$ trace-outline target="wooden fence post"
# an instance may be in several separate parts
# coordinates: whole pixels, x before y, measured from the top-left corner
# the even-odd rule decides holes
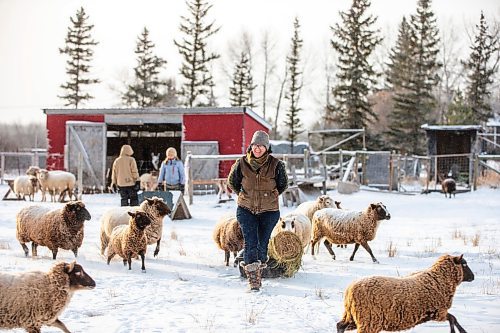
[[[185,167],[187,178],[187,187],[189,198],[189,205],[193,205],[193,193],[194,191],[193,186],[193,182],[192,165],[191,167],[192,161],[192,155],[191,151],[188,151],[187,154],[185,162]]]

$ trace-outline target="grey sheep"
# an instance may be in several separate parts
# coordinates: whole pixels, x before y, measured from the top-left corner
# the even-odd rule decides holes
[[[374,239],[379,225],[382,220],[388,220],[392,217],[383,204],[380,202],[370,204],[364,212],[342,210],[330,208],[326,208],[318,211],[313,215],[312,226],[311,253],[314,257],[314,249],[317,243],[324,237],[328,240],[329,244],[325,243],[331,256],[335,261],[335,254],[330,244],[349,244],[356,243],[350,259],[352,261],[360,245],[369,253],[374,263],[378,262],[372,252],[368,242]]]
[[[60,262],[55,264],[48,273],[37,271],[14,274],[0,273],[0,328],[9,329],[22,328],[31,333],[39,333],[43,325],[56,327],[65,332],[70,332],[62,321],[57,318],[64,310],[69,303],[75,291],[86,289],[93,289],[96,285],[93,279],[83,270],[82,266],[75,262],[71,263]]]
[[[53,252],[53,259],[56,259],[59,247],[65,250],[72,250],[76,258],[78,252],[78,248],[82,245],[84,234],[84,221],[92,219],[90,214],[82,201],[72,201],[65,204],[62,208],[51,210],[45,207],[35,205],[26,207],[20,210],[16,216],[16,237],[20,243],[27,257],[29,253],[28,247],[24,244],[32,241],[32,257],[37,256],[37,246],[39,245],[48,247]]]
[[[235,259],[239,250],[240,252],[244,247],[244,241],[242,232],[239,224],[235,216],[223,216],[214,227],[213,238],[218,247],[225,252],[225,265],[229,266],[230,253],[233,252]],[[236,268],[236,260],[234,265]]]
[[[428,270],[417,272],[405,277],[387,277],[379,276],[367,277],[354,282],[348,286],[344,295],[344,313],[341,320],[337,324],[337,332],[342,333],[346,330],[352,330],[357,329],[357,333],[377,333],[381,331],[398,331],[407,330],[419,324],[429,321],[449,321],[451,333],[455,332],[455,325],[461,333],[466,333],[455,317],[447,311],[452,307],[452,300],[458,285],[464,281],[469,282],[474,280],[474,276],[463,256],[442,255]]]
[[[129,270],[131,270],[131,258],[140,255],[142,263],[141,269],[145,273],[145,256],[148,244],[145,232],[146,227],[152,223],[150,216],[146,213],[140,210],[133,212],[127,212],[130,217],[128,225],[120,225],[114,228],[110,236],[109,243],[107,249],[107,264],[109,265],[112,258],[117,254],[122,258],[125,266],[128,261]]]
[[[127,207],[116,207],[109,210],[104,213],[101,218],[100,240],[101,242],[101,254],[103,254],[108,245],[111,233],[114,228],[119,225],[127,225],[129,222],[129,217],[128,212],[131,211],[141,210],[147,213],[151,217],[152,221],[151,225],[146,229],[146,233],[148,244],[152,244],[156,243],[156,248],[154,252],[155,257],[158,255],[163,231],[163,220],[166,215],[170,214],[171,210],[162,198],[155,197],[151,198],[146,198],[139,206]]]

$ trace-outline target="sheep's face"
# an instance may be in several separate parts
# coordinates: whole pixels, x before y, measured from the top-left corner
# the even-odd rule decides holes
[[[142,211],[138,211],[134,212],[128,212],[128,213],[135,222],[135,224],[139,230],[143,230],[149,225],[153,222],[152,221],[148,214]]]
[[[147,201],[154,211],[156,211],[159,216],[165,216],[171,213],[171,211],[167,204],[160,198],[155,197],[151,199],[147,198],[146,199]]]
[[[321,208],[333,208],[335,207],[335,203],[333,199],[327,195],[320,195],[317,200]]]
[[[473,281],[474,279],[474,275],[473,273],[467,264],[466,260],[464,258],[463,260],[463,255],[456,257],[453,258],[454,263],[457,265],[461,265],[463,276],[462,281],[469,282]]]
[[[284,218],[280,218],[280,222],[279,223],[281,231],[288,231],[295,232],[295,221],[294,217],[286,217]]]
[[[67,214],[75,219],[75,220],[80,221],[90,220],[91,216],[89,212],[86,208],[83,202],[79,201],[71,201],[65,205],[65,209]]]
[[[382,220],[387,219],[385,220],[390,220],[391,216],[387,209],[385,205],[380,202],[379,203],[373,204],[370,205],[371,209],[374,210],[377,216],[377,220]]]
[[[47,180],[49,176],[49,171],[44,169],[41,169],[38,174],[40,179],[43,180]]]
[[[95,288],[96,284],[94,280],[84,271],[83,267],[75,262],[69,264],[65,264],[64,268],[65,272],[69,275],[70,285],[71,290],[85,289],[91,289]]]

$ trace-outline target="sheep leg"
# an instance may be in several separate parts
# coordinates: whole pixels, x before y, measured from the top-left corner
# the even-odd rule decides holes
[[[337,333],[342,333],[346,330],[353,330],[357,328],[356,324],[353,322],[347,322],[343,320],[342,320],[337,323]]]
[[[143,251],[142,250],[139,254],[141,258],[142,265],[141,268],[143,273],[147,272],[146,271],[145,266],[145,252]]]
[[[234,253],[233,251],[234,260],[235,258],[233,265],[233,267],[237,267],[238,265],[237,260],[236,262],[237,255],[238,255],[236,251]]]
[[[47,325],[52,326],[58,328],[64,332],[67,333],[71,333],[67,328],[63,322],[61,322],[58,318],[52,323]]]
[[[450,333],[455,333],[454,327],[455,325],[458,329],[460,333],[466,333],[466,332],[463,327],[459,324],[456,318],[456,317],[449,313],[447,313],[447,320],[449,321],[450,325]]]
[[[371,257],[373,262],[375,263],[379,263],[377,259],[374,256],[371,249],[366,241],[365,241],[361,243],[361,244],[365,250],[369,253]],[[354,252],[351,258],[351,262],[352,261],[354,257]],[[357,243],[358,247],[360,246]]]
[[[229,266],[230,252],[231,251],[225,251],[225,266]]]
[[[25,243],[20,243],[20,244],[22,247],[26,257],[29,255],[29,250],[27,246],[26,247]]]
[[[157,241],[157,244],[154,252],[154,256],[155,258],[158,254],[160,249],[160,243],[161,239],[160,237]]]
[[[131,262],[132,254],[130,253],[128,253],[127,260],[129,268],[130,271],[131,269]]]
[[[336,258],[336,257],[330,242],[329,241],[325,239],[324,242],[324,244],[332,258],[334,261]]]
[[[75,259],[77,257],[78,253],[78,248],[75,248],[72,250],[75,256]]]
[[[41,327],[27,327],[29,328],[25,328],[28,333],[41,333]]]
[[[355,254],[359,248],[360,244],[359,243],[355,243],[355,246],[352,254],[350,258],[350,261],[353,261]]]
[[[32,247],[32,257],[36,257],[37,255],[37,247],[38,243],[37,245],[33,240],[31,245]]]
[[[109,265],[112,258],[114,257],[115,253],[112,252],[108,250],[108,254],[107,263]]]
[[[54,248],[56,249],[52,249],[53,256],[53,260],[55,260],[58,252],[58,248]]]

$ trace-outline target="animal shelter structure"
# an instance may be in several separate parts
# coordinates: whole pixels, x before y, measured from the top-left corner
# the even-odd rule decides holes
[[[436,178],[445,177],[451,177],[457,180],[462,180],[470,185],[471,181],[474,155],[480,154],[481,150],[480,144],[478,138],[478,134],[483,128],[479,125],[429,125],[425,124],[420,127],[426,131],[427,139],[427,148],[431,163],[430,169]]]
[[[189,151],[195,154],[244,154],[255,130],[269,131],[271,125],[247,107],[230,107],[226,108],[208,107],[198,107],[196,108],[135,108],[125,109],[121,108],[101,109],[42,109],[47,116],[48,147],[46,167],[50,170],[66,170],[76,174],[82,169],[83,186],[103,188],[107,185],[107,179],[111,165],[118,155],[123,144],[131,145],[141,174],[153,170],[158,167],[159,162],[165,158],[165,152],[168,147],[176,148],[179,158],[183,159]],[[201,180],[227,176],[229,169],[223,162],[208,161],[196,168],[204,175],[197,175]]]

